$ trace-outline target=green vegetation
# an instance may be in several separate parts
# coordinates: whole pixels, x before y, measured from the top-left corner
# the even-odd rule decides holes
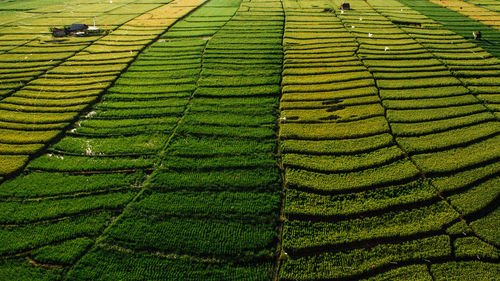
[[[489,213],[483,217],[471,223],[471,228],[481,237],[489,242],[494,244],[497,248],[500,244],[500,236],[498,230],[497,232],[497,227],[499,222],[499,218],[498,214],[500,213],[500,208],[497,208]]]
[[[0,253],[5,254],[10,254],[35,248],[52,243],[80,237],[86,235],[90,236],[97,235],[110,220],[112,216],[107,211],[95,214],[83,215],[76,217],[68,218],[54,222],[49,221],[39,224],[5,228],[0,231],[0,236],[2,243],[0,246]]]
[[[427,269],[425,265],[420,264],[418,265],[403,266],[396,269],[391,270],[366,279],[361,279],[364,281],[368,281],[391,280],[414,280],[429,281],[433,280]]]
[[[0,223],[7,224],[22,224],[61,217],[70,216],[97,209],[117,209],[130,201],[135,193],[127,192],[121,193],[114,193],[76,198],[72,198],[57,200],[48,200],[28,202],[4,202],[0,208],[1,212],[0,219]],[[37,210],[47,210],[42,213],[37,213]]]
[[[302,249],[322,247],[332,247],[339,246],[345,243],[361,242],[365,240],[381,238],[395,239],[413,235],[439,231],[443,226],[448,224],[454,220],[458,219],[458,214],[446,204],[441,202],[430,206],[408,210],[400,212],[388,212],[379,216],[359,218],[331,223],[327,222],[290,221],[285,223],[284,228],[284,248],[292,254]]]
[[[272,269],[272,262],[244,265],[229,263],[214,263],[206,264],[181,258],[171,258],[158,256],[151,254],[136,254],[110,250],[111,249],[100,248],[91,250],[82,261],[78,263],[68,275],[68,280],[93,280],[98,279],[111,281],[117,279],[130,280],[146,278],[151,279],[186,280],[200,280],[200,279],[212,281],[227,280],[243,280],[256,281],[265,280],[269,275]]]
[[[482,241],[476,237],[467,237],[461,238],[456,239],[454,245],[455,251],[455,255],[460,258],[465,258],[469,257],[483,259],[498,259],[500,253],[498,249],[493,246]]]
[[[489,263],[478,261],[466,261],[464,262],[452,262],[440,264],[436,264],[431,266],[431,271],[435,279],[441,281],[473,281],[471,280],[486,281],[495,280],[500,272],[500,268],[498,263]]]
[[[341,0],[316,1],[306,0],[194,0],[190,1],[118,0],[99,3],[24,0],[16,4],[0,0],[0,260],[0,280],[279,280],[283,281],[356,280],[495,280],[498,271],[499,248],[498,225],[500,88],[499,31],[483,25],[499,26],[494,22],[500,9],[489,0],[441,1],[413,0],[350,0],[352,9],[340,11]],[[107,25],[112,32],[104,36],[53,38],[47,27],[91,21],[94,16],[99,26]],[[484,30],[482,40],[471,40],[471,31]],[[457,12],[481,17],[472,19]]]
[[[41,267],[35,267],[22,258],[15,259],[0,259],[0,279],[11,280],[41,281],[47,281],[56,280],[60,278],[62,274],[62,269],[48,269]]]
[[[140,172],[129,174],[123,174],[119,173],[111,174],[79,175],[71,175],[59,173],[47,173],[33,172],[28,174],[19,176],[13,179],[5,181],[0,187],[0,197],[4,199],[9,198],[24,198],[45,196],[56,195],[85,193],[103,191],[119,188],[127,187],[143,181],[143,174]]]
[[[383,188],[346,194],[332,195],[322,195],[305,192],[293,189],[288,189],[286,196],[286,211],[289,216],[300,216],[305,217],[309,216],[330,217],[337,217],[357,215],[380,210],[389,209],[392,207],[407,204],[413,204],[437,199],[435,192],[432,187],[428,184],[419,180],[402,185],[395,185]]]
[[[57,264],[70,265],[74,263],[94,242],[94,240],[87,238],[76,238],[76,239],[65,241],[60,244],[42,247],[32,252],[34,259],[41,262],[49,264]]]
[[[344,252],[328,253],[323,253],[313,256],[286,260],[280,273],[280,277],[286,280],[308,280],[305,278],[324,279],[329,279],[346,277],[372,271],[380,267],[387,266],[392,262],[419,261],[423,262],[425,258],[428,259],[444,257],[450,254],[450,242],[448,237],[443,235],[430,237],[397,244],[383,244],[377,245],[369,249],[356,249]]]

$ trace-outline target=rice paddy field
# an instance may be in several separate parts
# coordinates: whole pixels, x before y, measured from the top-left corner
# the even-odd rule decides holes
[[[159,0],[0,0],[0,280],[161,280],[328,281],[339,280],[500,281],[500,0]],[[93,19],[100,28],[110,29],[109,34],[85,37],[52,37],[49,28],[81,23],[93,24]],[[482,37],[475,41],[472,32],[481,31]],[[346,1],[351,9],[339,8]]]

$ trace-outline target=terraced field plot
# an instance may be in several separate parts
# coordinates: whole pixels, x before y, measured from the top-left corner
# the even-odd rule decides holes
[[[500,42],[494,1],[450,1],[450,6],[431,0],[351,0],[352,10],[339,10],[342,0],[157,0],[71,1],[22,1],[0,1],[0,68],[2,87],[0,106],[0,280],[500,280],[499,250],[500,136],[500,52],[495,42]],[[47,34],[49,26],[89,20],[94,16],[113,30],[108,36],[53,39]],[[472,40],[470,30],[483,30],[483,40]],[[486,15],[489,19],[476,21],[471,15]]]

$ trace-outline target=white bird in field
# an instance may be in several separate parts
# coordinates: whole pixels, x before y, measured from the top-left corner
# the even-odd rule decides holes
[[[386,46],[385,49],[385,51],[388,51],[389,49],[390,48]]]
[[[371,39],[372,35],[371,33],[370,33],[368,33],[368,37],[370,37]]]

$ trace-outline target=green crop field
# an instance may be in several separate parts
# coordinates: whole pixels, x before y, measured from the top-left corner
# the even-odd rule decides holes
[[[500,281],[500,1],[488,0],[187,0],[0,0],[0,281],[72,280],[343,281],[351,280],[442,281]],[[97,26],[110,32],[94,36],[53,37],[49,28],[81,23],[92,25],[94,20]],[[481,31],[482,37],[476,41],[471,32]],[[351,9],[340,8],[347,2]]]

